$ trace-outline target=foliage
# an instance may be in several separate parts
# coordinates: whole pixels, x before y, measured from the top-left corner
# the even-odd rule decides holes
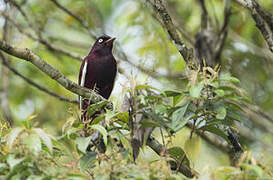
[[[135,109],[129,113],[115,110],[111,111],[107,110],[106,113],[100,115],[90,124],[82,124],[75,113],[63,126],[63,135],[55,138],[46,133],[41,129],[33,126],[36,115],[31,116],[21,123],[21,126],[12,129],[2,128],[2,139],[5,143],[1,148],[1,169],[0,173],[4,179],[15,178],[33,178],[60,179],[64,178],[69,179],[87,179],[90,177],[97,179],[106,179],[111,178],[118,179],[122,178],[129,179],[156,179],[162,177],[169,179],[181,179],[183,175],[173,173],[169,167],[171,161],[182,164],[190,168],[199,156],[201,141],[200,137],[192,134],[198,130],[207,131],[221,137],[225,140],[227,139],[224,127],[234,126],[234,121],[241,121],[240,109],[235,102],[246,101],[247,97],[243,90],[238,88],[239,81],[236,78],[226,75],[219,77],[217,72],[211,69],[209,74],[197,71],[192,71],[189,76],[190,82],[184,89],[175,91],[171,90],[159,92],[159,90],[147,85],[136,85],[127,90],[134,102],[131,106]],[[162,138],[167,140],[168,143],[164,145],[167,151],[154,161],[138,161],[137,165],[134,164],[132,156],[134,147],[131,144],[131,140],[136,137],[131,134],[132,131],[130,122],[132,118],[136,118],[138,113],[146,115],[140,122],[139,129],[152,128],[159,128],[165,130],[166,134],[161,134]],[[247,177],[256,179],[271,176],[258,165],[251,163],[249,164],[247,159],[244,159],[238,168],[232,167],[223,167],[216,169],[211,176],[215,179],[224,179],[227,177],[238,179]],[[96,130],[102,135],[103,141],[107,148],[106,154],[97,153],[94,151],[87,151],[92,136],[83,137],[81,131],[86,131],[92,135]],[[193,124],[191,135],[182,147],[176,146],[172,146],[172,138],[175,134],[183,129],[189,123]],[[88,112],[93,114],[101,107],[101,103],[90,106]],[[106,129],[99,124],[106,119]],[[136,84],[133,79],[131,84]]]
[[[16,125],[12,129],[4,121],[4,113],[0,111],[0,133],[1,137],[0,152],[0,179],[122,179],[181,179],[186,177],[176,171],[177,167],[170,169],[174,163],[198,171],[201,178],[203,174],[208,173],[210,179],[272,179],[272,124],[265,119],[266,114],[253,104],[260,106],[271,116],[273,109],[272,63],[273,55],[268,50],[261,33],[257,30],[250,14],[235,3],[231,3],[232,13],[228,29],[227,40],[224,45],[221,60],[221,75],[219,68],[188,69],[165,30],[149,6],[144,1],[112,0],[102,0],[86,1],[70,0],[58,2],[82,19],[89,29],[85,29],[79,21],[56,6],[51,1],[37,0],[29,1],[15,0],[26,14],[27,18],[15,8],[11,12],[12,19],[23,29],[22,33],[13,24],[10,33],[10,43],[20,47],[29,48],[47,62],[58,69],[70,79],[76,81],[80,63],[78,59],[50,48],[37,39],[42,38],[51,45],[83,57],[87,54],[94,39],[90,36],[90,32],[98,35],[105,33],[117,37],[114,53],[124,71],[118,78],[111,99],[116,107],[112,112],[106,109],[90,123],[84,124],[80,122],[78,107],[51,97],[31,86],[17,76],[9,74],[8,98],[12,115]],[[200,30],[202,11],[199,1],[185,0],[166,0],[166,6],[180,35],[187,46],[195,46],[192,41]],[[202,134],[212,135],[228,148],[230,144],[227,135],[228,128],[238,132],[244,149],[253,153],[243,157],[236,166],[229,166],[227,159],[227,150],[219,153],[216,144],[209,144]],[[58,94],[72,98],[77,98],[54,82],[28,63],[16,61],[16,57],[10,57],[11,66],[27,77]],[[214,32],[219,32],[224,21],[224,1],[212,0],[205,2]],[[151,152],[151,145],[145,137],[141,146],[134,144],[139,132],[132,125],[132,121],[140,130],[155,129],[151,135],[163,146],[160,151],[154,150],[157,154]],[[106,146],[106,154],[99,153],[96,146],[90,147],[90,142],[95,132]],[[102,102],[89,106],[88,113],[92,116],[106,104]],[[267,10],[272,13],[273,0],[258,1]],[[125,93],[129,97],[131,110],[122,110]],[[118,54],[121,48],[128,54],[128,60]],[[137,76],[142,82],[138,84],[134,78],[124,80],[126,76]],[[0,23],[1,37],[4,30],[3,23]],[[255,112],[244,107],[254,107]],[[3,67],[1,63],[1,79],[3,74]],[[28,33],[33,35],[35,39],[28,37]],[[205,173],[207,167],[212,169]],[[2,80],[0,91],[2,96]],[[1,13],[0,21],[4,20]],[[138,117],[144,117],[138,122]],[[0,1],[0,8],[4,2]],[[91,148],[92,152],[86,151]]]

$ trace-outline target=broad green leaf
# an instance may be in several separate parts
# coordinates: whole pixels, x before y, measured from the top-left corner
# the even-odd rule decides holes
[[[120,113],[116,113],[113,117],[117,117],[116,118],[121,120],[126,123],[127,123],[129,119],[129,115],[128,112],[118,112]]]
[[[77,147],[82,153],[86,153],[86,150],[92,138],[92,136],[88,136],[90,137],[77,137],[76,139],[76,143]]]
[[[152,127],[160,127],[160,124],[149,119],[143,119],[140,121],[141,127],[139,128]]]
[[[167,97],[172,97],[177,96],[183,94],[180,92],[171,90],[168,90],[163,92]]]
[[[41,138],[43,142],[47,147],[49,150],[51,154],[53,150],[52,143],[51,139],[55,139],[54,137],[46,133],[45,132],[43,129],[39,128],[32,129],[37,133],[35,134],[38,134],[40,138]]]
[[[195,98],[199,98],[201,94],[201,92],[204,86],[204,83],[202,82],[199,83],[191,87],[189,91],[190,92],[190,96]]]
[[[96,158],[97,153],[95,152],[88,152],[82,156],[79,161],[79,163],[80,169],[84,171],[93,167],[94,167],[94,165]]]
[[[5,141],[8,147],[11,149],[12,146],[15,140],[22,131],[24,129],[21,127],[15,127],[17,128],[13,128],[10,133],[5,136]]]
[[[259,178],[263,177],[263,170],[258,166],[257,166],[250,164],[243,163],[239,165],[241,166],[240,167],[245,170],[246,170],[246,177],[250,178],[251,177]]]
[[[217,113],[216,118],[219,119],[224,119],[226,117],[227,111],[226,113],[226,108],[223,106],[221,106],[217,108],[216,111]]]
[[[163,127],[167,125],[166,122],[167,121],[164,121],[163,117],[157,114],[150,111],[146,111],[142,112],[139,112],[151,118],[156,122],[158,123]]]
[[[38,155],[38,153],[42,150],[42,146],[40,138],[37,134],[30,134],[29,136],[24,139],[23,138],[24,145],[25,143],[27,147],[36,155]]]
[[[225,95],[225,91],[221,89],[216,89],[218,90],[215,90],[216,95],[220,97],[223,97]]]
[[[92,120],[92,125],[98,124],[103,120],[105,119],[105,116],[101,115],[96,117],[94,117],[96,118]]]
[[[181,99],[183,101],[184,100],[184,96],[186,95],[182,94],[181,95],[175,96],[173,98],[173,106],[176,106],[180,101],[181,103]]]
[[[92,125],[91,128],[95,130],[97,130],[102,134],[105,146],[106,144],[107,146],[107,136],[108,134],[105,128],[102,126],[98,124],[94,124],[96,125]]]
[[[185,125],[189,120],[189,118],[184,118],[184,115],[188,107],[189,103],[184,106],[176,110],[172,115],[172,123],[171,125],[173,130],[176,132],[180,129],[185,126]]]
[[[227,81],[232,83],[239,84],[240,82],[240,80],[232,76],[226,75],[224,75],[220,77],[220,81]]]
[[[242,122],[242,119],[241,114],[236,111],[232,109],[229,109],[227,116],[227,117],[233,119],[231,120],[235,120],[241,122]]]
[[[24,156],[23,158],[16,159],[14,154],[9,154],[7,158],[7,162],[10,168],[12,169],[17,165],[24,161],[25,160]]]
[[[167,153],[173,158],[177,161],[181,161],[183,157],[184,161],[183,159],[183,164],[188,166],[189,167],[190,167],[190,163],[184,151],[181,147],[175,146],[176,147],[172,147],[168,149],[167,148]]]
[[[135,87],[136,91],[138,89],[152,89],[158,91],[160,90],[156,88],[148,85],[136,85]]]
[[[177,100],[172,103],[176,103],[173,105],[178,106],[184,106],[190,102],[191,101],[190,98],[189,99],[187,95],[186,98],[184,94],[180,96],[182,98],[176,99]],[[176,97],[172,98],[175,99],[175,98]]]
[[[93,104],[89,106],[88,106],[87,110],[88,116],[92,116],[93,115],[99,110],[103,108],[108,102],[107,100],[103,100],[105,101],[101,101],[97,103]]]
[[[201,147],[201,140],[200,136],[199,136],[195,134],[193,134],[192,138],[188,138],[185,143],[184,146],[184,150],[187,156],[191,162],[195,162],[195,161],[198,157],[200,153]]]
[[[76,128],[72,127],[73,128],[69,128],[66,132],[67,137],[68,139],[73,138],[73,139],[76,137],[72,135],[76,135],[77,136],[78,135],[77,132],[81,130],[80,128]]]
[[[228,139],[225,133],[221,130],[215,127],[215,126],[210,125],[208,126],[204,126],[198,129],[206,131],[208,131],[212,133],[221,137],[227,141],[228,141]]]

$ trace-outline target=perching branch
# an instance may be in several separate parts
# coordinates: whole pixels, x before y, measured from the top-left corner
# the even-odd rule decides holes
[[[170,16],[167,11],[167,10],[163,4],[162,0],[147,0],[148,3],[152,6],[154,11],[159,15],[160,19],[162,22],[163,27],[168,33],[171,39],[179,52],[187,63],[191,62],[193,58],[193,49],[189,48],[186,47],[186,46],[177,33],[175,25],[174,25]]]
[[[155,138],[151,137],[150,137],[147,142],[146,144],[152,149],[159,155],[161,155],[164,150],[163,145],[158,142]],[[196,177],[197,179],[199,175],[195,170],[191,169],[188,167],[182,164],[180,164],[178,171],[187,177],[191,178]],[[178,164],[176,162],[172,161],[174,163],[170,164],[172,169],[177,169]]]
[[[12,46],[8,44],[4,41],[0,41],[0,49],[7,53],[11,55],[30,62],[31,63],[61,85],[68,90],[74,93],[84,97],[90,99],[91,102],[96,103],[104,100],[107,101],[105,99],[93,91],[78,85],[72,81],[68,79],[61,73],[50,65],[41,59],[35,54],[33,52],[26,48],[17,48]],[[109,102],[106,107],[109,109],[113,109],[113,106],[111,102]]]
[[[2,53],[0,51],[0,56],[2,59],[4,67],[5,66],[11,71],[15,74],[20,77],[25,81],[31,85],[44,92],[62,101],[64,101],[76,104],[80,103],[77,101],[79,100],[68,99],[70,98],[63,97],[44,87],[36,83],[30,79],[26,77],[19,72],[11,66],[10,65],[7,61]]]

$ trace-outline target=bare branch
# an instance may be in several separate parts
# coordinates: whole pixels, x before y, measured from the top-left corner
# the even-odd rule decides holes
[[[32,33],[25,32],[24,28],[19,24],[18,24],[10,17],[5,13],[0,11],[0,15],[1,13],[7,20],[11,22],[11,24],[15,26],[20,33],[24,34],[28,37],[34,40],[35,41],[37,41],[44,45],[49,49],[59,53],[61,53],[68,56],[73,58],[79,61],[82,61],[83,58],[79,55],[69,51],[62,49],[57,46],[54,45],[41,37],[41,36],[38,38],[31,34]]]
[[[62,101],[70,102],[71,103],[78,104],[78,100],[75,100],[63,97],[59,95],[36,83],[30,79],[26,77],[17,71],[17,70],[10,66],[10,65],[7,61],[2,53],[0,51],[0,57],[2,58],[3,64],[4,65],[11,71],[15,74],[20,77],[24,80],[31,85],[44,92]]]
[[[209,18],[207,10],[205,3],[205,1],[203,0],[199,0],[201,7],[202,11],[201,22],[201,29],[206,30],[208,27]]]
[[[163,28],[167,31],[171,39],[179,52],[187,63],[192,62],[193,56],[193,49],[189,48],[186,47],[186,46],[180,38],[172,21],[172,20],[165,7],[163,4],[162,0],[147,0],[148,3],[153,7],[154,11],[158,13],[161,21],[162,21]]]
[[[35,54],[33,52],[26,48],[17,48],[12,46],[8,44],[4,41],[0,41],[0,49],[7,53],[11,55],[30,62],[31,63],[61,85],[68,90],[74,93],[84,97],[90,99],[91,102],[96,103],[104,100],[108,101],[93,91],[78,85],[72,81],[68,79],[61,73],[50,65],[41,59]],[[107,105],[108,110],[113,108],[113,106],[111,102],[110,101]]]
[[[220,29],[219,40],[217,42],[216,46],[216,50],[215,59],[220,59],[221,57],[222,52],[225,44],[228,33],[228,26],[230,19],[231,15],[232,15],[231,11],[230,0],[225,0],[225,2],[224,7],[225,5],[224,12],[224,20],[221,30]]]
[[[88,26],[85,22],[84,20],[83,20],[72,12],[63,6],[55,0],[51,0],[56,6],[68,14],[79,22],[88,32],[93,39],[96,39],[96,35],[93,34],[90,30]]]

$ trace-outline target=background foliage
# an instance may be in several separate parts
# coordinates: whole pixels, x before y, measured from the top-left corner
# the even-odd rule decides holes
[[[81,137],[78,132],[84,127],[79,121],[78,105],[59,100],[26,83],[23,79],[9,71],[1,63],[1,102],[3,102],[2,94],[7,96],[11,115],[15,125],[11,129],[7,122],[6,110],[2,107],[0,114],[1,123],[0,128],[1,140],[0,151],[0,177],[17,179],[21,177],[32,179],[86,179],[90,178],[103,179],[154,179],[176,179],[187,178],[182,174],[169,168],[170,161],[180,162],[198,172],[200,179],[272,179],[273,169],[272,143],[273,88],[273,53],[268,49],[264,39],[248,11],[233,1],[231,3],[232,14],[228,26],[228,33],[221,56],[221,69],[210,68],[208,73],[189,69],[147,2],[140,0],[106,0],[82,1],[76,0],[56,1],[71,12],[72,16],[62,10],[54,1],[34,0],[18,0],[9,2],[0,1],[0,26],[1,38],[18,47],[29,48],[48,63],[62,72],[68,78],[76,82],[80,65],[80,58],[87,55],[94,41],[94,37],[104,33],[118,38],[113,51],[121,70],[117,77],[114,90],[110,99],[114,104],[114,110],[107,110],[102,118],[106,119],[107,128],[93,123],[90,128],[99,130],[107,144],[107,154],[86,151],[90,137]],[[202,9],[198,0],[166,0],[165,5],[187,47],[192,47],[202,22]],[[136,118],[137,113],[147,117],[140,121],[141,128],[156,127],[152,134],[165,148],[164,153],[157,154],[148,146],[143,147],[135,164],[132,157],[134,153],[131,143],[134,137],[130,133],[130,118]],[[78,97],[66,90],[29,63],[18,60],[14,57],[5,55],[11,66],[26,77],[60,95],[74,99]],[[205,3],[211,19],[213,31],[217,32],[224,21],[224,1],[212,0]],[[228,147],[227,127],[232,127],[239,135],[239,139],[244,150],[236,165],[232,166]],[[122,106],[126,92],[135,100],[133,115],[123,111]],[[272,14],[273,10],[273,0],[257,1]],[[203,135],[204,131],[217,140],[209,141]],[[116,139],[124,145],[121,149]],[[127,58],[122,55],[121,51],[126,52]],[[77,20],[73,15],[81,18]]]

